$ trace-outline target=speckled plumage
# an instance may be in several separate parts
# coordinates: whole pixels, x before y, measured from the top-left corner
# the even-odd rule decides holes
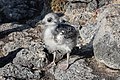
[[[59,21],[59,17],[55,14],[54,13],[51,13],[47,14],[43,20],[44,24],[45,22],[45,27],[46,27],[43,33],[43,39],[47,49],[52,52],[56,51],[57,50],[61,51],[61,54],[65,55],[66,54],[70,54],[71,50],[76,46],[77,42],[77,33],[76,29],[72,26],[64,23],[62,23]],[[53,53],[55,55],[54,57],[57,55]]]

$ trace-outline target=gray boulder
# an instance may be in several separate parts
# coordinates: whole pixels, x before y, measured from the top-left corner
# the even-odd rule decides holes
[[[108,66],[109,67],[115,69],[120,69],[120,4],[116,4],[112,5],[109,5],[104,8],[106,9],[101,8],[103,9],[103,12],[101,12],[98,18],[99,21],[98,21],[96,26],[100,27],[99,28],[99,29],[94,39],[93,44],[94,49],[94,53],[96,60],[101,62]]]

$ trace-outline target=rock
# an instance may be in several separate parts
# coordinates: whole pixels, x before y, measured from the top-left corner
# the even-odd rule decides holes
[[[120,80],[120,75],[119,77],[115,80]]]
[[[72,24],[73,24],[77,25],[79,30],[80,36],[81,38],[79,39],[81,44],[84,45],[86,45],[90,43],[90,41],[91,43],[94,36],[97,31],[98,27],[94,25],[96,25],[96,21],[97,13],[95,12],[91,12],[95,10],[96,10],[97,6],[97,4],[96,0],[91,0],[93,1],[87,0],[80,0],[81,2],[84,1],[84,3],[81,3],[76,1],[76,3],[72,3],[71,2],[70,7],[67,8],[65,14],[66,17],[68,17],[67,20],[68,21]],[[89,3],[86,5],[84,4],[86,4],[85,1]],[[92,11],[89,11],[90,10]]]
[[[39,29],[35,29],[31,28],[29,29],[24,30],[21,32],[13,32],[9,34],[7,38],[8,40],[8,41],[2,48],[3,52],[7,55],[11,52],[14,51],[19,48],[25,48],[25,51],[24,49],[22,53],[21,51],[21,54],[24,52],[26,53],[26,56],[28,52],[29,54],[29,58],[31,58],[30,55],[35,57],[35,55],[39,57],[40,57],[39,52],[42,56],[43,52],[42,53],[43,49],[43,48],[40,36],[41,36],[41,31],[40,33]],[[22,58],[23,55],[21,55],[21,58]],[[28,57],[25,58],[28,60]],[[25,60],[21,59],[22,60],[24,61]],[[19,56],[20,58],[20,55]]]
[[[71,3],[69,3],[67,8],[65,9],[71,9],[69,10],[78,9],[83,9],[89,11],[87,12],[91,12],[97,9],[97,1],[96,0],[92,0],[82,1],[73,1],[75,0],[71,1]]]
[[[67,16],[64,18],[67,18],[67,22],[68,21],[72,24],[82,26],[84,25],[91,19],[92,15],[91,14],[93,13],[90,13],[81,9],[73,9],[71,12],[71,13],[68,11],[65,12],[65,16]]]
[[[108,66],[109,67],[115,69],[120,69],[120,4],[113,4],[115,5],[110,5],[102,8],[103,12],[102,10],[100,14],[98,17],[98,21],[96,26],[100,27],[99,28],[99,29],[94,39],[93,44],[94,49],[94,53],[96,60],[101,62]]]
[[[97,32],[99,27],[97,26],[95,26],[97,22],[96,20],[97,14],[96,12],[88,12],[83,10],[77,9],[76,10],[72,10],[74,11],[70,14],[69,15],[66,11],[66,16],[70,18],[68,19],[70,23],[74,24],[78,27],[79,33],[80,35],[78,36],[80,36],[79,39],[80,43],[79,41],[79,44],[78,43],[79,47],[83,47],[79,45],[80,44],[83,45],[85,51],[85,47],[86,45],[86,50],[90,49],[88,50],[92,51],[93,49],[93,44],[92,44],[94,36],[96,35],[96,31]]]
[[[6,79],[2,76],[0,76],[0,80],[4,80]]]
[[[82,39],[82,44],[85,45],[90,44],[90,42],[92,46],[93,39],[96,34],[98,30],[99,26],[94,26],[97,24],[93,23],[94,24],[87,23],[86,26],[85,24],[81,30],[79,30],[80,36]]]
[[[100,8],[105,5],[109,4],[113,1],[111,0],[97,0],[98,6],[98,8]]]
[[[32,27],[26,24],[22,24],[14,23],[4,23],[6,24],[2,24],[0,27],[1,27],[0,32],[0,39],[4,39],[4,41],[8,41],[7,40],[3,38],[7,38],[5,37],[7,36],[11,33],[13,32],[17,32],[22,31],[26,29],[30,29],[28,28]]]
[[[30,28],[31,27],[25,24],[24,25],[16,23],[4,23],[6,24],[1,24],[0,27],[1,27],[0,30],[0,38],[2,43],[0,45],[0,51],[3,52],[4,56],[8,54],[5,54],[9,52],[6,52],[8,47],[8,51],[9,50],[12,50],[12,49],[10,49],[9,45],[10,44],[14,43],[13,41],[12,43],[13,39],[14,41],[13,36],[11,36],[8,38],[7,36],[13,32],[22,31],[22,30]],[[21,44],[18,45],[14,45],[13,49],[14,48],[15,48],[15,46],[17,47]],[[6,45],[8,46],[5,46],[7,47],[3,49],[3,47]],[[10,43],[7,42],[9,42],[9,41],[12,41]],[[8,44],[6,44],[6,43],[9,43]],[[12,44],[11,47],[13,46]],[[5,53],[4,51],[5,49]]]
[[[85,8],[89,11],[93,11],[96,10],[96,9],[101,7],[107,4],[109,4],[113,1],[111,0],[66,0],[69,1],[74,2],[78,3],[76,2],[80,3],[78,4],[87,3],[87,8]]]
[[[35,53],[37,54],[33,53],[32,55],[32,51],[30,54],[30,51],[26,50],[22,49],[24,50],[22,50],[19,52],[18,52],[16,56],[13,60],[13,61],[5,65],[4,67],[0,68],[0,76],[4,76],[5,79],[12,78],[16,80],[17,79],[24,79],[31,80],[36,79],[34,80],[39,79],[45,74],[40,70],[46,65],[45,57],[46,58],[45,54],[41,52],[42,53]],[[38,56],[40,54],[43,56]],[[8,58],[7,61],[9,60]],[[5,63],[4,61],[3,63]],[[35,69],[37,70],[34,70]]]
[[[11,23],[6,23],[0,24],[0,80],[57,80],[55,79],[62,80],[66,79],[69,80],[103,80],[108,80],[108,79],[112,80],[119,79],[119,73],[116,73],[106,74],[106,69],[102,69],[97,66],[99,65],[96,65],[96,61],[91,61],[89,63],[87,59],[91,58],[93,55],[91,51],[92,49],[93,51],[93,46],[92,42],[93,42],[95,36],[99,34],[98,30],[103,29],[100,25],[105,25],[101,24],[101,21],[104,22],[104,20],[109,11],[107,10],[96,20],[98,13],[102,13],[103,11],[107,6],[104,6],[106,3],[104,2],[109,2],[109,0],[52,0],[40,0],[11,0],[4,1],[6,0],[0,0],[0,23],[3,22],[8,22],[15,21]],[[41,38],[41,32],[44,27],[39,26],[35,26],[37,22],[43,18],[45,14],[51,11],[50,7],[54,10],[53,8],[57,9],[57,11],[62,10],[66,14],[62,17],[66,17],[66,21],[70,22],[71,25],[75,25],[76,28],[79,29],[80,35],[78,47],[80,47],[81,48],[76,48],[71,55],[70,62],[71,64],[68,70],[64,71],[60,69],[59,70],[59,65],[63,64],[61,63],[66,63],[66,60],[57,61],[59,61],[54,72],[54,67],[44,71],[42,70],[41,69],[47,66],[50,61],[52,60],[52,56],[48,54],[46,50],[44,50],[44,45]],[[97,8],[102,7],[103,5],[104,7],[99,10],[101,11],[95,12],[94,12]],[[109,62],[111,62],[109,60],[105,60],[105,58],[102,59]],[[113,9],[112,13],[115,9],[116,13],[117,13],[116,9],[111,8]],[[115,38],[117,38],[116,36],[118,35],[115,32]],[[113,16],[109,16],[113,19],[115,17]],[[95,37],[96,41],[97,42],[98,42],[97,37]],[[98,48],[94,49],[97,50],[101,48],[102,47]],[[76,57],[72,56],[74,55],[78,55]],[[107,19],[110,19],[108,15]],[[103,48],[103,54],[105,50]],[[118,21],[115,18],[116,22]],[[71,3],[67,2],[71,1]],[[106,47],[104,48],[108,48],[110,47]],[[47,58],[49,58],[49,62]],[[117,31],[119,28],[118,26]],[[59,56],[56,57],[59,58]],[[91,63],[92,62],[92,64],[88,64]],[[108,27],[111,28],[113,27]],[[112,45],[114,44],[109,44]],[[107,58],[110,59],[112,58]],[[114,61],[117,59],[113,60]]]
[[[8,34],[7,35],[5,38],[8,40],[6,41],[5,42],[3,38],[3,41],[4,45],[2,45],[1,49],[5,55],[5,56],[0,58],[0,73],[1,71],[0,76],[2,76],[6,79],[14,80],[19,79],[26,79],[28,80],[39,79],[45,74],[40,70],[43,68],[48,64],[47,56],[45,52],[44,51],[44,46],[41,40],[41,31],[39,27],[33,28],[28,27],[26,28],[25,27],[29,25],[21,25],[20,28],[18,26],[20,25],[16,24],[17,28],[17,30],[13,27],[4,28],[5,30],[2,29],[4,34]]]
[[[95,77],[97,76],[91,73],[93,71],[90,67],[86,66],[85,61],[84,59],[79,59],[79,57],[72,57],[74,58],[70,58],[70,64],[71,64],[69,68],[70,69],[65,70],[67,71],[62,70],[58,67],[57,67],[54,71],[52,67],[49,71],[48,69],[48,71],[55,76],[55,79],[60,80],[91,80]],[[62,61],[61,63],[60,62],[58,66],[61,64],[64,64],[66,63],[66,61]],[[77,61],[74,60],[78,59],[77,60]]]
[[[45,67],[46,63],[47,65],[47,60],[45,52],[43,51],[43,47],[39,44],[37,44],[33,42],[31,42],[31,44],[29,48],[27,49],[22,49],[21,51],[17,53],[15,59],[13,61],[14,64],[18,64],[24,66],[26,66],[30,68],[33,67],[38,68],[42,69],[41,68]]]
[[[66,0],[69,1],[75,1],[86,2],[91,2],[91,0]]]
[[[105,3],[108,3],[112,1],[110,0],[111,1],[105,0],[69,0],[72,1],[71,4],[70,3],[66,9],[65,16],[67,17],[67,21],[69,21],[71,23],[76,25],[77,24],[79,28],[80,36],[82,40],[81,41],[83,42],[80,42],[84,45],[86,45],[90,43],[91,42],[92,44],[92,41],[95,35],[98,30],[99,26],[95,26],[97,22],[96,20],[98,13],[99,15],[99,10],[97,11],[95,11],[96,9],[105,5]],[[91,46],[93,45],[91,44],[90,44]],[[87,5],[85,4],[88,3]]]
[[[91,12],[97,9],[97,1],[95,0],[52,0],[51,5],[52,10],[55,12],[62,12],[63,13],[68,12],[68,14],[71,14],[72,10],[79,9],[83,9]]]
[[[0,41],[0,46],[1,46],[5,43],[3,41]]]
[[[5,68],[0,68],[1,74],[0,72],[1,77],[2,75],[4,79],[5,77],[5,80],[10,80],[8,79],[12,80],[21,79],[19,80],[23,79],[21,80],[26,79],[24,80],[28,79],[26,80],[40,79],[42,75],[41,76],[42,72],[41,71],[37,72],[38,71],[33,71],[29,68],[25,67],[27,66],[23,67],[22,65],[19,65],[10,63],[5,66],[3,67]]]
[[[96,0],[91,0],[93,1],[89,2],[86,9],[89,11],[91,11],[91,12],[96,10],[97,9],[97,5],[98,5]]]
[[[16,24],[18,23],[4,23],[6,24],[2,24],[0,25],[1,29],[0,27],[0,32],[4,31],[5,32],[7,30],[19,27],[19,26],[23,26],[21,25]]]
[[[44,2],[43,0],[11,0],[3,1],[5,0],[0,0],[0,8],[2,9],[0,9],[2,20],[3,18],[2,22],[6,21],[4,22],[13,21],[18,21],[24,19],[28,19],[33,17],[42,11],[44,4],[43,6]]]

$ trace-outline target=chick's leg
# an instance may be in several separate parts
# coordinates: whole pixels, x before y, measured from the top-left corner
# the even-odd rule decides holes
[[[69,65],[69,63],[70,53],[67,53],[67,62],[63,64],[60,64],[59,67],[60,69],[64,70],[68,69]]]
[[[53,60],[49,65],[48,64],[46,68],[48,69],[49,68],[56,65],[55,61],[56,57],[56,52],[53,52]]]
[[[53,55],[53,61],[50,63],[53,63],[54,67],[56,65],[55,61],[56,57],[56,52],[54,52]]]
[[[66,69],[70,66],[69,65],[70,53],[67,53],[67,61],[66,66],[67,64]]]

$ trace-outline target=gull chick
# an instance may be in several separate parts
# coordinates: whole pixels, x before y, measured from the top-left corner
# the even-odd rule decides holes
[[[45,26],[45,28],[43,32],[43,40],[47,49],[52,52],[53,56],[53,61],[49,64],[51,65],[55,65],[55,61],[57,53],[56,52],[56,51],[60,51],[62,55],[63,53],[63,55],[67,54],[67,62],[66,64],[62,64],[60,68],[64,69],[65,70],[68,68],[69,64],[69,57],[72,50],[76,45],[77,43],[77,32],[75,28],[73,26],[60,22],[60,20],[58,16],[59,15],[57,15],[54,13],[48,13],[44,18],[42,21],[42,22]]]

